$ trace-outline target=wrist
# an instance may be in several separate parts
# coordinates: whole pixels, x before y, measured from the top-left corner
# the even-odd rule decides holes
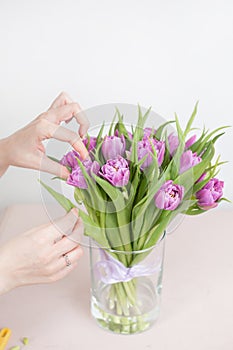
[[[5,293],[9,291],[14,288],[15,281],[13,271],[11,266],[9,265],[8,260],[7,247],[6,245],[2,245],[0,248],[0,295]]]
[[[8,148],[8,138],[6,138],[1,140],[0,141],[0,178],[3,175],[8,168],[10,164],[9,165]]]
[[[0,266],[0,295],[4,294],[12,289],[13,289],[12,281],[9,274],[8,275],[7,271],[3,270],[3,268],[4,267]]]

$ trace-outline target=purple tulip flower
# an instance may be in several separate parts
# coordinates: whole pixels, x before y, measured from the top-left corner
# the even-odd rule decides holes
[[[179,141],[178,136],[173,133],[171,133],[168,137],[169,149],[171,156],[173,156],[179,145]],[[194,143],[196,139],[196,135],[193,135],[186,141],[185,146],[185,150],[186,150],[191,147]]]
[[[186,142],[185,145],[185,149],[188,149],[189,148],[195,143],[196,139],[196,135],[191,136]]]
[[[77,167],[73,169],[72,173],[70,175],[67,180],[67,184],[83,189],[87,189],[88,186],[87,185],[85,178],[81,169],[79,165]],[[93,173],[97,175],[98,174],[100,169],[100,165],[95,161],[93,162],[89,160],[85,160],[82,162],[86,170],[90,177]]]
[[[144,140],[138,142],[137,150],[138,152],[138,159],[139,161],[144,157],[147,155],[147,157],[141,166],[142,170],[148,167],[151,163],[153,159],[152,155],[154,152],[151,144],[153,144],[157,154],[158,164],[160,167],[162,163],[164,158],[165,148],[165,144],[163,141],[159,141],[155,139],[151,138],[146,138],[148,139],[142,139]]]
[[[198,179],[196,182],[196,183],[200,182],[204,180],[206,176],[206,173],[203,173]]]
[[[96,147],[96,143],[97,139],[98,138],[90,136],[89,138],[85,138],[84,137],[83,142],[86,147],[88,151],[89,152],[90,152]]]
[[[130,173],[128,164],[127,160],[120,156],[116,157],[118,158],[113,159],[109,159],[106,164],[102,166],[101,171],[101,173],[102,177],[109,181],[113,186],[120,187],[126,186],[128,184]]]
[[[189,151],[185,151],[181,156],[180,161],[180,171],[179,173],[181,174],[190,168],[196,165],[202,161],[201,157],[197,156],[197,153],[193,153],[191,150],[187,150]]]
[[[73,150],[64,155],[60,162],[63,166],[67,166],[71,168],[72,169],[76,168],[78,165],[77,159],[76,158],[80,159],[80,157],[79,153],[74,150]]]
[[[169,149],[169,153],[170,151],[171,156],[173,156],[175,152],[179,145],[179,141],[178,136],[173,133],[171,133],[168,137]]]
[[[88,187],[85,179],[81,169],[80,167],[76,167],[69,176],[67,180],[67,184],[83,189],[87,189],[87,187]]]
[[[147,128],[144,128],[144,132],[143,139],[146,139],[152,137],[156,134],[156,130],[149,127],[145,127]]]
[[[154,198],[155,200],[155,204],[159,209],[170,210],[175,210],[179,205],[183,198],[184,194],[184,187],[176,184],[174,184],[172,180],[169,180],[164,183],[156,194]]]
[[[216,178],[212,178],[203,188],[196,193],[196,197],[198,200],[198,204],[201,209],[206,210],[216,207],[218,204],[219,199],[222,197],[223,193],[224,181],[221,181]]]
[[[102,153],[106,161],[110,159],[114,159],[119,156],[123,156],[125,152],[125,140],[124,135],[121,135],[121,137],[113,136],[106,136],[103,142],[102,147]]]

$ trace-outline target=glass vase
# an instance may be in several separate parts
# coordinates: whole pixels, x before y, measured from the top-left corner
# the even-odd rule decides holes
[[[98,325],[105,329],[115,333],[126,334],[133,334],[142,332],[148,329],[158,318],[160,309],[162,282],[165,237],[165,233],[156,245],[146,250],[138,251],[124,251],[103,249],[99,247],[92,241],[90,248],[91,288],[91,312]]]

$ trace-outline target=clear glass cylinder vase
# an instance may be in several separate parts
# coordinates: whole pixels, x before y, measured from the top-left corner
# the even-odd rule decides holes
[[[98,325],[105,329],[116,333],[125,334],[133,334],[142,332],[151,327],[158,318],[160,309],[162,284],[165,237],[165,233],[156,245],[146,250],[138,251],[127,251],[111,250],[100,248],[92,241],[90,248],[91,288],[91,312]]]

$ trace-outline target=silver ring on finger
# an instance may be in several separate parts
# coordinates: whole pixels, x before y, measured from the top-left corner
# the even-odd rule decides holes
[[[64,255],[63,256],[65,260],[66,264],[66,265],[68,268],[71,264],[71,262],[67,254],[66,254]]]

